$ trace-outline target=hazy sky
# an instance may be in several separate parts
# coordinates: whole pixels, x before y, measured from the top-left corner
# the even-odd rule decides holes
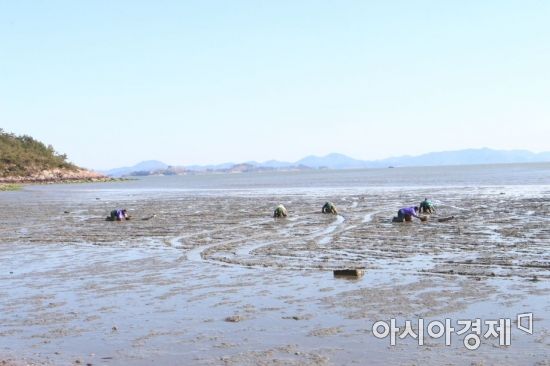
[[[294,161],[307,155],[338,152],[365,159],[483,146],[506,149],[550,150],[550,0],[400,1],[257,1],[152,1],[0,0],[0,128],[20,134],[29,134],[68,154],[74,163],[97,169],[128,165],[147,159],[158,159],[170,164],[186,164],[275,159]]]

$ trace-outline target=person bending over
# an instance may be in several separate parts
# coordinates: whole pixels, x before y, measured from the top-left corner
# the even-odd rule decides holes
[[[396,217],[394,221],[401,222],[406,221],[408,222],[412,221],[412,217],[416,217],[422,221],[426,221],[426,217],[422,217],[418,216],[419,209],[418,205],[413,207],[401,208],[398,212],[398,214],[397,219]]]
[[[275,208],[274,212],[273,217],[278,218],[287,217],[288,213],[285,207],[281,204],[280,204]]]
[[[129,216],[126,209],[117,209],[111,211],[109,219],[112,221],[117,221],[128,220],[129,218]]]
[[[426,197],[425,200],[420,203],[420,211],[424,213],[429,213],[427,214],[435,213],[435,207],[431,200],[430,202]]]
[[[338,213],[338,212],[335,205],[331,202],[326,202],[322,208],[322,213],[326,214],[330,214],[337,215]]]

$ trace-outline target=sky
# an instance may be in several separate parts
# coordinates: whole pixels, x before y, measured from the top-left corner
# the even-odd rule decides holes
[[[176,1],[72,0],[0,0],[0,128],[18,134],[28,134],[52,146],[81,166],[94,169],[107,169],[155,159],[174,165],[182,165],[271,160],[295,161],[308,155],[324,155],[334,151],[365,160],[466,148],[527,149],[535,152],[550,151],[550,0],[379,1],[221,0]]]

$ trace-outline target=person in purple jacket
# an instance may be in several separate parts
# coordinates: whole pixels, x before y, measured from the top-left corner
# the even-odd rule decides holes
[[[117,210],[112,210],[109,217],[107,217],[107,220],[110,221],[117,221],[128,220],[129,218],[129,216],[126,209],[115,209]]]
[[[399,222],[408,221],[406,222],[412,221],[412,217],[415,217],[423,221],[425,221],[425,217],[422,217],[418,216],[419,209],[418,205],[413,207],[402,208],[398,211],[398,215],[395,221]]]

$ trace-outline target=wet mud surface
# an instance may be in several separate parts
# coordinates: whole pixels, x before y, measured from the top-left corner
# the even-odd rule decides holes
[[[153,364],[244,365],[302,365],[385,364],[391,359],[393,364],[518,364],[547,365],[550,358],[550,186],[504,186],[483,188],[325,190],[321,192],[303,190],[239,192],[235,191],[158,192],[99,190],[27,189],[2,195],[0,238],[0,357],[7,365],[38,364],[148,365]],[[441,339],[428,339],[423,347],[409,337],[390,347],[388,339],[376,339],[371,326],[377,320],[455,319],[485,319],[514,318],[521,312],[534,312],[536,331],[532,336],[512,330],[512,346],[501,347],[495,339],[484,340],[477,351],[466,350],[458,336],[448,348]],[[391,223],[391,218],[401,206],[418,204],[426,195],[433,199],[438,209],[427,222]],[[115,207],[127,207],[134,219],[124,222],[105,222],[105,216]],[[357,279],[334,278],[331,270],[366,267],[365,275]],[[287,219],[272,219],[272,209],[281,202],[290,211]],[[340,215],[321,215],[323,202],[333,201]],[[456,219],[440,224],[436,219],[450,216]]]

